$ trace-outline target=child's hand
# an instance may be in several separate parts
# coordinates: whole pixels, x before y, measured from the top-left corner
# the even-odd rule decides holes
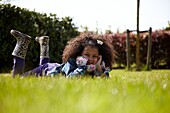
[[[92,64],[88,65],[87,66],[87,72],[91,72],[96,70],[96,66]]]
[[[100,55],[99,54],[99,58],[96,64],[97,66],[101,65],[102,60],[102,56]]]
[[[101,65],[102,60],[102,56],[100,55],[99,54],[99,59],[97,63],[95,64],[97,73],[102,74],[103,72]]]

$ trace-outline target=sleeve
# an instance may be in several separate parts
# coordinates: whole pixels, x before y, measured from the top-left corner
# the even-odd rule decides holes
[[[66,75],[68,77],[72,77],[76,75],[81,75],[85,74],[86,68],[86,64],[83,60],[83,62],[79,61],[77,63],[77,58],[76,60],[74,59],[69,59],[67,63],[63,66],[62,71],[62,73]]]
[[[68,76],[68,77],[72,77],[76,75],[84,75],[86,71],[86,67],[84,66],[80,66],[78,67],[74,70],[69,73]]]
[[[104,74],[106,77],[110,77],[109,72],[110,72],[110,68],[108,67],[107,66],[104,70]]]
[[[96,71],[94,71],[95,75],[99,76],[110,77],[109,72],[110,72],[110,68],[105,66],[105,62],[103,60],[101,64],[101,65],[103,72],[104,73],[99,73]]]

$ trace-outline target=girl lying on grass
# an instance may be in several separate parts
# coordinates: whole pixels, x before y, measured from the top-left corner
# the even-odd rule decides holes
[[[100,35],[89,33],[83,33],[69,41],[68,42],[64,50],[62,55],[62,59],[63,63],[62,64],[56,63],[49,63],[49,37],[47,36],[36,37],[35,39],[40,45],[40,65],[37,67],[29,71],[24,73],[25,61],[25,59],[28,47],[31,40],[30,36],[20,32],[16,30],[11,30],[11,34],[17,39],[17,43],[14,49],[12,54],[13,56],[13,64],[12,77],[16,77],[14,76],[18,74],[21,76],[35,75],[36,76],[53,76],[57,75],[61,73],[67,77],[71,77],[79,75],[80,76],[86,75],[84,74],[95,76],[99,76],[103,75],[104,76],[109,77],[109,73],[111,68],[114,63],[115,56],[115,52],[110,44],[104,38]]]

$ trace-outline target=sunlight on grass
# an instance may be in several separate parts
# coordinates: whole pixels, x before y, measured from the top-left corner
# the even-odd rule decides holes
[[[112,75],[110,79],[98,78],[93,79],[89,77],[76,79],[68,79],[64,77],[60,77],[48,78],[45,77],[39,78],[34,77],[22,78],[17,77],[12,79],[10,74],[0,74],[0,87],[1,91],[0,96],[0,113],[56,113],[54,112],[61,113],[166,113],[170,111],[169,105],[170,101],[170,70],[159,70],[135,72],[130,72],[123,70],[114,70],[110,73]]]

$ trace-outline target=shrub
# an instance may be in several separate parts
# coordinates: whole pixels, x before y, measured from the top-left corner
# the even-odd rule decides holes
[[[0,35],[1,33],[0,39],[0,43],[1,47],[0,52],[0,72],[9,72],[12,67],[13,64],[12,59],[13,59],[11,54],[14,48],[16,43],[16,39],[10,34],[10,29],[15,29],[27,34],[31,36],[32,40],[29,46],[28,51],[26,58],[26,70],[27,70],[31,69],[39,64],[39,47],[38,43],[35,42],[34,39],[36,36],[47,35],[50,37],[50,56],[51,62],[61,62],[61,55],[64,47],[66,43],[69,39],[74,37],[78,35],[79,33],[76,26],[72,23],[72,19],[69,17],[57,18],[55,14],[50,14],[48,17],[47,14],[43,14],[32,11],[12,5],[8,4],[0,4]]]
[[[170,48],[169,44],[170,40],[170,30],[155,30],[157,31],[152,32],[152,42],[151,59],[151,64],[152,68],[156,68],[156,69],[160,68],[169,69],[170,67]],[[115,34],[105,34],[105,37],[109,39],[112,44],[114,48],[117,52],[117,56],[116,63],[120,66],[125,66],[126,64],[126,33],[117,33]],[[140,36],[140,58],[141,64],[146,64],[147,56],[148,38],[148,33],[141,33]],[[130,61],[131,64],[135,64],[136,60],[135,61],[136,53],[136,34],[131,33],[130,36]]]

